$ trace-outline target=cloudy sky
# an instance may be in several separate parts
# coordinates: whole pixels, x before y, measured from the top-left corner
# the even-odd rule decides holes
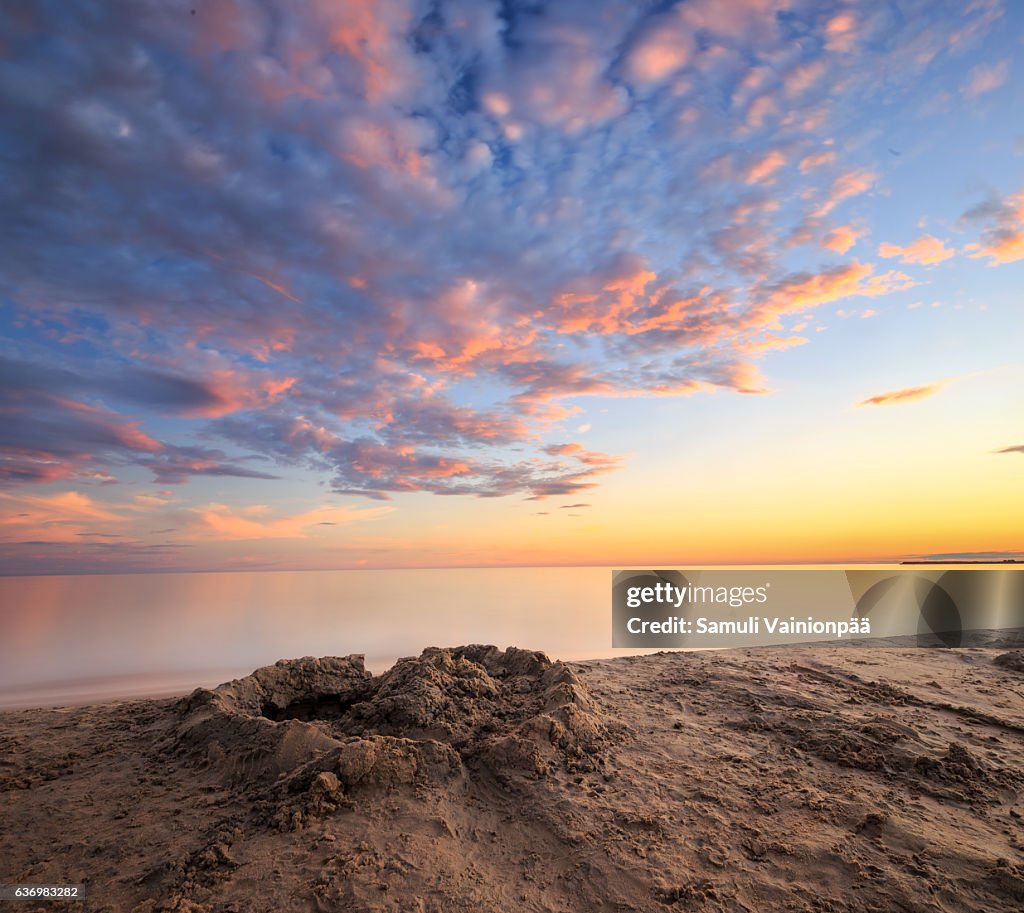
[[[0,29],[0,573],[197,569],[876,560],[929,555],[1017,555],[1024,549],[1024,10],[1010,0],[701,0],[617,2],[170,0],[94,3],[3,3]]]

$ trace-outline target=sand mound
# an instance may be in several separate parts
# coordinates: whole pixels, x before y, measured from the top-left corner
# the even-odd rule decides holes
[[[199,689],[177,706],[181,718],[174,747],[198,764],[232,780],[267,784],[284,777],[292,789],[317,789],[321,805],[338,801],[337,791],[446,783],[465,774],[465,768],[505,776],[542,776],[555,765],[580,768],[593,763],[592,752],[601,742],[605,731],[581,682],[567,666],[535,651],[476,645],[449,649],[429,648],[418,657],[403,659],[383,675],[374,678],[365,670],[363,656],[287,659],[211,690]]]
[[[600,742],[604,730],[595,713],[593,704],[576,675],[561,662],[552,663],[543,653],[512,648],[503,652],[492,646],[473,646],[450,649],[427,648],[419,657],[401,660],[378,680],[370,698],[353,706],[348,717],[338,722],[338,729],[353,734],[359,731],[410,739],[434,739],[451,745],[470,766],[499,770],[515,769],[540,775],[557,759],[577,764],[586,762],[590,750]]]
[[[177,730],[177,748],[234,780],[273,778],[336,746],[336,741],[308,720],[339,715],[368,692],[371,676],[364,668],[362,656],[287,659],[257,670],[249,676],[219,686],[213,690],[199,688],[177,706],[183,720]]]
[[[993,661],[994,664],[1003,668],[1020,673],[1024,673],[1024,650],[1014,650],[997,656]]]

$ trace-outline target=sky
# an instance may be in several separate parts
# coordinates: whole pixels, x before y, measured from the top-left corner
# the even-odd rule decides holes
[[[577,2],[187,0],[14,2],[0,10],[0,574],[47,574],[206,570],[527,565],[667,566],[1021,556],[1024,539],[1024,6],[1005,0]]]

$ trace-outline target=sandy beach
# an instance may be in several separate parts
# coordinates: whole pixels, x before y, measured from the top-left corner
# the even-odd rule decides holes
[[[365,672],[359,657],[290,660],[185,698],[0,713],[0,882],[87,884],[87,904],[17,903],[12,909],[220,913],[258,911],[756,911],[1017,911],[1024,905],[1024,653],[981,649],[895,650],[818,647],[668,654],[565,664],[531,651],[477,647],[427,650],[376,677]]]

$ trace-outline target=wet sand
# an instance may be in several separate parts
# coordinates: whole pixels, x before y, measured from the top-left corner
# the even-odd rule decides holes
[[[187,698],[0,713],[0,883],[86,883],[88,905],[17,903],[12,909],[119,911],[553,911],[1019,911],[1024,905],[1024,661],[1020,653],[975,648],[940,650],[813,647],[673,654],[556,664],[532,651],[471,647],[428,651],[374,677],[354,658],[288,661]]]

